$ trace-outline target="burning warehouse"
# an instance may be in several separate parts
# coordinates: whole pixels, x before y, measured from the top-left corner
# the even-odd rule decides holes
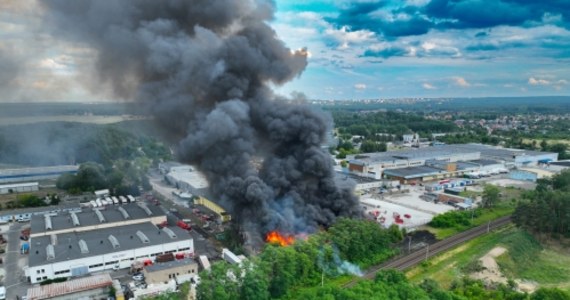
[[[95,54],[92,70],[98,82],[118,98],[137,101],[153,115],[157,125],[179,138],[177,153],[181,160],[196,166],[207,177],[211,191],[247,231],[257,233],[257,238],[262,240],[265,233],[275,230],[288,234],[313,231],[320,226],[330,224],[339,216],[359,215],[358,203],[349,185],[340,186],[335,183],[330,155],[322,148],[332,124],[331,118],[320,110],[303,103],[302,99],[287,100],[270,92],[270,86],[283,84],[301,75],[307,64],[307,49],[293,50],[287,48],[268,24],[272,18],[275,4],[268,0],[221,0],[104,2],[93,0],[74,1],[73,6],[66,1],[48,0],[40,2],[45,11],[44,21],[58,36],[89,49]],[[252,163],[252,158],[260,158],[261,166]]]

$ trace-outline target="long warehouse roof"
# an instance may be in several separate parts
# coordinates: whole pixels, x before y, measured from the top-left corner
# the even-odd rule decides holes
[[[107,254],[168,243],[181,241],[192,240],[192,236],[186,231],[177,227],[169,227],[166,229],[160,229],[151,223],[145,223],[80,232],[75,232],[59,234],[55,236],[47,236],[33,237],[30,242],[29,263],[30,267],[52,263],[89,257]]]
[[[104,223],[112,223],[126,221],[123,211],[127,213],[129,220],[147,219],[152,217],[165,216],[164,211],[158,207],[153,205],[145,205],[141,206],[138,202],[121,205],[109,205],[104,208],[87,208],[75,213],[63,212],[55,214],[50,217],[51,221],[51,229],[46,228],[45,216],[39,215],[33,215],[31,221],[31,230],[32,234],[45,233],[49,233],[49,231],[55,231],[81,227],[92,226],[100,224],[102,219]],[[151,212],[150,216],[144,206]]]

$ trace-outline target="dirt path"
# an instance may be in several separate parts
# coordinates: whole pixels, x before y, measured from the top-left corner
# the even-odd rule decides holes
[[[507,249],[503,247],[495,247],[484,256],[479,259],[483,268],[483,270],[472,274],[471,276],[472,278],[481,280],[489,284],[495,284],[500,283],[505,284],[507,283],[507,279],[502,273],[495,259],[505,253]]]
[[[499,246],[494,248],[490,251],[484,256],[479,259],[484,270],[471,274],[471,277],[475,279],[481,280],[487,284],[491,285],[496,284],[507,284],[508,280],[501,271],[496,261],[496,258],[506,253],[507,249]],[[514,280],[517,285],[517,289],[522,292],[532,293],[538,288],[537,284],[533,282],[519,279]]]

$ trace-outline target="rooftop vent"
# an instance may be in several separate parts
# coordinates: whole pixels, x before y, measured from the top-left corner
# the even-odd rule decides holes
[[[78,218],[75,212],[70,212],[70,214],[72,221],[75,227],[76,226],[80,226],[80,223]]]
[[[127,211],[122,207],[118,207],[118,211],[121,212],[122,216],[123,214],[123,217],[125,220],[130,218],[130,217]]]
[[[57,245],[57,235],[53,234],[52,235],[51,233],[50,238],[51,245]]]
[[[177,237],[177,236],[170,228],[164,227],[162,230],[166,233],[168,234],[171,239],[176,239]]]
[[[150,243],[150,242],[148,238],[143,232],[139,230],[139,231],[136,232],[137,237],[138,236],[142,243],[146,243],[144,244]]]
[[[88,247],[86,243],[82,238],[78,243],[81,250],[81,253],[84,254],[88,254],[89,252],[89,251]]]
[[[110,236],[109,234],[108,239],[112,245],[114,250],[115,249],[116,249],[120,247],[119,241],[118,240],[115,236],[111,235]]]
[[[52,230],[52,225],[51,216],[46,214],[45,216],[44,214],[45,220],[45,229],[48,230]]]
[[[54,246],[50,244],[46,246],[46,248],[47,260],[51,260],[55,259],[55,253]]]
[[[96,215],[97,215],[98,218],[100,223],[102,223],[106,222],[105,218],[102,213],[101,211],[96,209],[97,210],[94,210]]]
[[[152,216],[153,214],[152,212],[145,203],[140,202],[136,203],[145,211],[148,216]]]

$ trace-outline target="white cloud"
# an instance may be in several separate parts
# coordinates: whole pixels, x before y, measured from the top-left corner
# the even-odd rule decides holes
[[[552,82],[548,80],[539,78],[531,77],[528,80],[528,84],[531,85],[550,85]]]
[[[465,78],[461,77],[453,77],[452,79],[455,85],[462,87],[470,87],[471,85]]]
[[[429,90],[434,90],[438,88],[433,85],[429,83],[423,83],[422,86],[424,89]]]
[[[367,85],[363,83],[358,83],[354,85],[354,88],[358,90],[365,90],[367,87]]]
[[[325,34],[331,37],[339,43],[339,48],[344,49],[349,48],[350,44],[354,44],[369,43],[375,39],[375,35],[372,31],[364,30],[351,31],[347,26],[344,26],[339,29],[337,29],[330,27],[325,30]]]

